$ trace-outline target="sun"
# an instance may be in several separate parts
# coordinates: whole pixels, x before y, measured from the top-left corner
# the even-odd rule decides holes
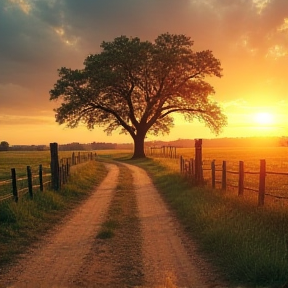
[[[254,117],[254,121],[259,125],[269,125],[273,124],[274,121],[273,116],[271,113],[265,112],[258,112],[260,113],[256,113]]]

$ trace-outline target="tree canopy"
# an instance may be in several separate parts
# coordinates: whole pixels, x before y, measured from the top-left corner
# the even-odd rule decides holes
[[[182,114],[187,121],[200,120],[217,135],[226,124],[226,117],[219,106],[210,96],[215,93],[214,88],[204,79],[208,76],[221,77],[222,68],[219,60],[214,57],[212,51],[208,50],[197,52],[192,51],[193,43],[189,36],[165,33],[158,36],[154,42],[142,41],[137,37],[131,37],[121,36],[116,38],[111,42],[102,42],[100,53],[89,55],[85,60],[83,69],[72,69],[63,67],[58,70],[59,78],[50,93],[50,100],[62,99],[61,105],[56,110],[56,120],[60,125],[65,123],[69,127],[74,128],[82,121],[89,129],[93,129],[95,125],[102,127],[109,134],[120,128],[120,133],[129,133],[134,141],[134,158],[145,157],[144,148],[144,140],[147,133],[156,135],[169,133],[174,124],[173,119],[173,114],[178,113]]]
[[[8,151],[9,149],[9,143],[6,141],[1,141],[0,146],[0,151]]]

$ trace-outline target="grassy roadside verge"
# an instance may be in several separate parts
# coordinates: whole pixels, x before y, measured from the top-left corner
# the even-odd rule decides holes
[[[34,243],[42,237],[46,231],[54,226],[78,204],[89,196],[95,186],[100,183],[107,173],[104,166],[101,162],[91,161],[81,165],[81,168],[76,166],[72,170],[69,182],[58,192],[50,191],[46,191],[42,193],[38,192],[34,194],[34,199],[32,200],[25,196],[20,198],[17,204],[11,201],[8,201],[0,203],[0,267],[8,264],[27,249],[28,246]]]
[[[137,165],[145,169],[151,176],[155,184],[166,200],[169,205],[176,213],[190,235],[198,242],[201,249],[221,271],[227,280],[231,283],[231,287],[236,287],[240,285],[246,287],[281,287],[288,279],[288,211],[280,208],[276,210],[268,206],[260,208],[238,197],[233,197],[221,191],[212,191],[205,188],[193,187],[178,173],[171,170],[159,162],[150,159],[134,161],[122,159],[126,162]]]

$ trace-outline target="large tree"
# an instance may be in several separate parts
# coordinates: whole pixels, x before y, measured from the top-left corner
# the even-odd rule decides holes
[[[197,119],[204,122],[216,135],[226,123],[226,119],[217,103],[210,97],[214,92],[214,88],[208,83],[204,81],[206,76],[214,76],[221,77],[222,71],[220,61],[213,56],[212,52],[208,50],[197,52],[192,51],[193,41],[185,35],[177,35],[166,33],[157,37],[153,43],[135,38],[123,36],[115,38],[112,42],[103,42],[101,46],[102,50],[97,54],[89,55],[84,62],[84,68],[74,70],[64,67],[59,70],[59,79],[50,92],[50,100],[62,99],[61,106],[56,109],[56,121],[60,124],[66,123],[68,127],[74,128],[81,122],[85,123],[88,129],[93,129],[95,125],[102,126],[108,134],[120,128],[122,132],[130,134],[134,142],[134,153],[133,158],[145,157],[144,148],[144,140],[147,133],[155,135],[168,133],[173,126],[173,114],[178,113],[183,114],[188,122]]]

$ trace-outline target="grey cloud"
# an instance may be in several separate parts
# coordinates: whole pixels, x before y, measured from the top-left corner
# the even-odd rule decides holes
[[[55,27],[60,26],[63,24],[64,16],[63,12],[64,8],[62,4],[62,1],[51,1],[47,0],[45,1],[36,1],[32,7],[32,12],[36,17],[40,19],[45,23],[46,23],[50,26],[54,26]]]
[[[32,1],[32,8],[27,15],[8,0],[0,0],[0,83],[7,85],[11,83],[34,90],[28,99],[39,106],[49,103],[48,93],[57,78],[57,69],[63,66],[75,68],[81,66],[86,56],[90,53],[98,53],[100,44],[104,40],[108,42],[119,35],[138,36],[142,39],[154,40],[160,33],[168,32],[175,33],[183,33],[191,37],[195,42],[195,49],[211,49],[217,58],[221,60],[230,71],[236,67],[245,70],[245,66],[252,58],[259,57],[263,60],[270,48],[277,43],[287,48],[287,32],[277,33],[277,28],[288,15],[288,0],[271,0],[264,10],[259,14],[252,0],[177,0],[86,0]],[[67,45],[66,40],[76,45]],[[282,74],[284,65],[280,69]],[[263,65],[263,70],[268,68]],[[0,98],[1,104],[4,100]],[[224,68],[224,77],[226,72]]]
[[[52,26],[48,25],[36,14],[34,9],[27,15],[18,7],[13,6],[4,0],[0,5],[0,59],[1,63],[0,72],[0,83],[17,83],[24,86],[38,86],[40,75],[45,75],[49,69],[54,70],[58,63],[63,59],[67,60],[76,53],[73,49],[68,50],[66,46],[56,34]],[[44,82],[48,79],[42,78],[40,82]]]

